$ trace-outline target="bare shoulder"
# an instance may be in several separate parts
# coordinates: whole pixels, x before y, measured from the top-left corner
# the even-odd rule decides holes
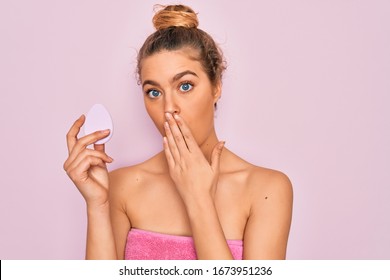
[[[125,186],[132,185],[136,182],[137,182],[137,178],[140,174],[142,172],[142,168],[138,165],[133,165],[135,166],[130,166],[119,168],[114,170],[109,173],[110,183],[110,188],[124,188]]]
[[[248,177],[248,186],[251,196],[251,204],[250,214],[247,223],[244,237],[246,250],[244,253],[244,259],[285,259],[288,238],[292,215],[293,192],[291,182],[287,175],[280,171],[259,167],[253,166]]]
[[[150,179],[152,174],[158,172],[155,167],[157,161],[157,156],[155,156],[143,162],[136,165],[119,168],[114,170],[109,173],[110,185],[110,193],[113,195],[117,194],[118,196],[129,197],[125,194],[129,194],[138,190],[143,186],[144,186],[146,181]]]
[[[111,206],[117,209],[121,209],[122,211],[126,212],[126,198],[131,196],[132,192],[136,186],[138,173],[140,172],[139,168],[136,164],[135,166],[131,166],[119,168],[109,172],[109,182],[110,180],[109,189],[109,199]]]
[[[283,198],[292,200],[292,185],[288,176],[284,173],[280,171],[255,165],[245,160],[228,150],[226,150],[225,159],[224,173],[235,175],[228,178],[231,180],[237,180],[237,185],[245,186],[245,190],[251,199],[262,199],[266,198],[268,199],[272,196],[285,197]]]
[[[292,184],[288,176],[284,173],[280,171],[256,166],[252,166],[250,169],[250,174],[248,177],[248,186],[251,191],[255,200],[259,200],[263,201],[265,200],[286,203],[291,204],[293,197],[293,189]]]
[[[265,190],[269,191],[278,189],[280,191],[286,191],[288,192],[292,190],[292,184],[288,176],[284,173],[280,171],[272,169],[257,166],[253,166],[251,169],[249,179],[249,184],[254,187],[260,187]]]

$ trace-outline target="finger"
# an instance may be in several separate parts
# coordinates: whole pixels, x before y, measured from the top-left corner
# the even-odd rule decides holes
[[[168,164],[169,167],[172,171],[175,166],[175,161],[169,148],[169,146],[168,142],[167,137],[163,137],[163,145],[165,154]]]
[[[93,133],[87,135],[77,140],[77,141],[73,148],[69,157],[69,158],[73,159],[84,149],[88,146],[95,143],[95,142],[108,136],[110,132],[110,130],[104,130],[102,131],[97,131]]]
[[[106,168],[105,164],[100,158],[92,156],[90,156],[83,158],[83,159],[78,165],[73,167],[69,172],[68,174],[71,179],[75,182],[85,182],[88,178],[89,177],[88,172],[89,169],[94,166],[98,166],[104,168]]]
[[[105,129],[107,130],[96,131],[93,133],[86,135],[79,139],[78,140],[76,145],[84,146],[85,147],[92,144],[96,143],[97,141],[102,139],[106,137],[110,134],[110,130],[109,129]]]
[[[71,127],[66,136],[67,141],[68,153],[70,154],[73,148],[77,141],[77,136],[81,128],[85,121],[85,116],[83,115],[81,115],[74,123]]]
[[[186,143],[183,137],[183,135],[180,129],[177,124],[177,123],[173,117],[170,113],[166,113],[166,117],[170,127],[170,129],[174,138],[175,142],[176,143],[179,150],[182,154],[188,151],[188,148]]]
[[[181,118],[178,114],[174,114],[174,118],[179,128],[187,146],[190,152],[191,151],[195,151],[193,150],[197,148],[195,147],[199,147],[193,135],[188,126],[182,117]]]
[[[94,150],[92,149],[85,149],[75,157],[73,161],[68,164],[68,166],[64,169],[72,169],[76,166],[87,157],[95,157],[100,158],[103,162],[108,163],[112,163],[113,161],[113,159],[103,152]]]
[[[212,169],[216,172],[219,172],[220,163],[220,159],[224,146],[225,142],[223,141],[218,143],[217,143],[214,148],[212,152],[211,159],[211,165]]]
[[[105,152],[105,144],[94,144],[94,148],[95,150]]]
[[[169,125],[168,122],[164,122],[164,127],[166,135],[167,144],[170,152],[175,162],[180,162],[181,156],[173,135]]]

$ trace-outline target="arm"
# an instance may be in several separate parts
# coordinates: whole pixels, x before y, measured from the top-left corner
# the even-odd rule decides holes
[[[110,185],[108,202],[100,207],[88,207],[88,219],[87,242],[87,252],[86,259],[124,259],[124,255],[127,237],[127,235],[131,227],[131,225],[126,213],[125,204],[122,198],[127,197],[122,188],[124,179],[122,175],[122,170],[116,170],[109,173],[109,179]]]
[[[278,172],[272,171],[272,174],[267,181],[263,188],[259,188],[255,181],[259,181],[256,177],[252,179],[253,197],[251,212],[247,224],[244,236],[244,250],[243,259],[285,259],[288,238],[292,215],[293,192],[291,183],[287,176]]]
[[[219,173],[219,161],[221,153],[223,149],[223,143],[218,143],[214,148],[211,158],[211,164],[207,161],[192,135],[184,120],[177,115],[173,118],[169,113],[166,118],[168,122],[164,125],[166,134],[164,138],[164,149],[170,171],[170,175],[175,183],[186,208],[190,223],[198,259],[233,259],[221,226],[214,203],[214,199]]]
[[[110,214],[112,225],[117,255],[117,259],[124,259],[125,248],[126,244],[127,238],[128,233],[131,227],[130,221],[126,213],[125,201],[122,199],[128,197],[124,190],[123,185],[128,185],[125,182],[122,169],[118,169],[110,173],[110,188],[109,192],[110,210]]]
[[[108,202],[107,204],[99,206],[87,206],[87,217],[88,221],[87,226],[87,234],[86,257],[87,260],[100,259],[117,259],[116,248],[115,249],[114,237],[111,224],[109,204]]]
[[[198,205],[187,206],[187,211],[189,218],[198,259],[219,260],[225,259],[228,260],[232,260],[233,258],[222,229],[212,197],[206,197],[199,201]]]
[[[108,173],[106,163],[111,163],[113,160],[104,152],[104,145],[94,145],[94,149],[89,149],[88,146],[105,137],[109,134],[109,131],[98,131],[78,139],[77,136],[85,120],[84,114],[72,126],[67,135],[67,142],[69,155],[64,164],[64,168],[67,173],[85,199],[87,206],[87,215],[88,219],[87,234],[87,238],[86,259],[116,259],[116,254],[109,212],[108,191],[109,184]]]

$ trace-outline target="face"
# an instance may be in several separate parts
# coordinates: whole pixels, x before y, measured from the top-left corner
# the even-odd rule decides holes
[[[191,56],[191,50],[187,49],[175,51],[163,51],[143,59],[141,71],[141,79],[142,89],[144,93],[144,100],[146,109],[149,115],[162,135],[166,135],[163,125],[166,119],[165,112],[173,113],[177,113],[185,120],[198,144],[201,145],[214,130],[214,105],[220,96],[220,86],[213,86],[203,69],[201,64]]]

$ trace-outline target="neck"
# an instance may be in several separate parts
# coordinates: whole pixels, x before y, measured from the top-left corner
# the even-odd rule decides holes
[[[215,146],[219,141],[216,134],[215,130],[213,129],[208,138],[199,145],[200,148],[203,154],[208,161],[210,164],[211,162],[211,158],[212,152]]]

